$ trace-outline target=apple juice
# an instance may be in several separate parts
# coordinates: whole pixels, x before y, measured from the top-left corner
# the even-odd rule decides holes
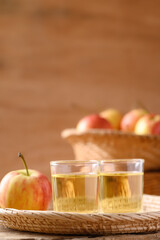
[[[69,174],[54,174],[52,176],[53,198],[53,207],[54,211],[65,212],[77,212],[82,213],[97,212],[98,208],[98,200],[99,196],[98,189],[98,183],[99,179],[97,175],[98,174],[90,174],[86,175],[80,174],[77,175],[73,174],[67,175]]]
[[[100,174],[100,211],[106,213],[117,213],[134,212],[138,212],[140,211],[142,206],[143,184],[143,173],[141,172],[128,172],[130,173],[123,172],[113,173],[115,172],[111,173],[104,173]]]

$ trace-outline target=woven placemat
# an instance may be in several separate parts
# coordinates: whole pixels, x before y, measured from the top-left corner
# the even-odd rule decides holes
[[[131,233],[154,232],[160,230],[160,197],[148,195],[144,195],[143,200],[143,212],[139,213],[111,214],[89,214],[67,213],[60,213],[52,211],[39,211],[7,209],[0,209],[0,224],[9,228],[18,230],[22,231],[26,231],[48,233],[60,234],[89,235],[105,235],[112,234]]]

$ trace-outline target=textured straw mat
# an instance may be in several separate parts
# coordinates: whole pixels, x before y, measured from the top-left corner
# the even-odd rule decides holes
[[[84,132],[79,132],[75,129],[67,129],[62,132],[62,137],[70,143],[73,148],[76,160],[88,160],[93,159],[97,160],[108,159],[141,158],[145,159],[145,170],[155,170],[160,169],[160,136],[152,135],[142,136],[131,133],[125,133],[121,131],[111,130],[95,129],[91,129]]]
[[[0,209],[0,224],[16,230],[48,233],[63,234],[68,234],[91,235],[105,235],[109,234],[130,233],[135,233],[159,231],[160,229],[160,197],[148,195],[144,195],[143,200],[143,212],[139,213],[111,214],[88,214],[66,213],[60,213],[52,211],[33,211],[9,209]]]

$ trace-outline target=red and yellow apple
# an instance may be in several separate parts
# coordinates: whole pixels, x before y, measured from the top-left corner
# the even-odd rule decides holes
[[[154,135],[160,135],[160,114],[148,114],[146,115],[141,118],[140,118],[135,127],[135,133],[141,135],[153,134]]]
[[[32,170],[28,169],[28,168],[22,154],[19,154],[19,158],[20,156],[24,161],[24,162],[26,169],[14,171],[12,171],[5,175],[0,184],[0,206],[3,208],[13,208],[23,210],[47,210],[51,200],[52,195],[51,184],[46,176],[39,172],[40,171]]]
[[[110,108],[105,110],[101,112],[100,111],[100,116],[109,121],[113,128],[116,129],[120,129],[120,124],[122,117],[122,116],[121,112],[116,109],[112,108]]]
[[[109,121],[108,121],[97,114],[94,114],[86,116],[79,121],[76,127],[77,130],[80,131],[84,131],[90,129],[112,129],[112,127]]]
[[[124,115],[121,121],[121,130],[125,132],[134,132],[135,126],[139,119],[148,113],[145,109],[138,108],[140,109],[134,109],[130,111]]]

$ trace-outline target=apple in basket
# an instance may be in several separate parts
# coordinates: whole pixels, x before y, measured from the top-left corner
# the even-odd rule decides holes
[[[135,133],[141,135],[153,134],[154,135],[160,135],[160,114],[148,114],[146,115],[140,119],[139,120],[136,125],[135,128]]]
[[[109,121],[114,129],[120,129],[120,125],[122,117],[122,116],[121,112],[116,109],[112,108],[109,108],[105,110],[101,112],[100,111],[100,116],[104,118]]]
[[[103,118],[97,114],[94,114],[86,116],[79,121],[76,127],[77,130],[80,131],[84,131],[88,129],[112,129],[112,127],[109,121]]]
[[[123,117],[121,121],[121,130],[127,132],[134,132],[135,126],[138,120],[142,117],[148,113],[145,109],[137,108],[139,109],[134,109],[126,113]]]
[[[17,156],[21,157],[24,163],[25,167],[25,169],[20,170],[12,171],[5,175],[0,184],[0,207],[5,208],[13,208],[23,210],[47,210],[51,200],[52,195],[51,184],[46,176],[39,172],[39,171],[28,169],[27,165],[22,154],[20,152]]]

